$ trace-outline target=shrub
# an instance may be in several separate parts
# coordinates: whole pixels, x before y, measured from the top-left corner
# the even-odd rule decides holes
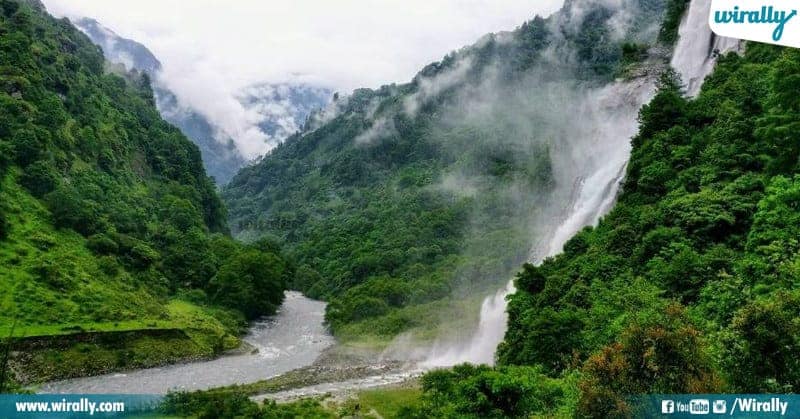
[[[0,240],[7,238],[9,232],[10,226],[9,222],[7,221],[6,216],[5,210],[2,204],[0,204]]]
[[[422,404],[418,407],[405,409],[400,416],[410,418],[442,417],[485,418],[528,417],[545,414],[551,414],[563,403],[569,391],[560,380],[547,377],[538,367],[504,367],[494,368],[461,364],[450,370],[439,370],[427,373],[421,379],[424,394]]]
[[[249,319],[253,319],[263,315],[273,314],[282,302],[284,297],[283,290],[285,289],[284,274],[287,265],[284,260],[272,253],[264,253],[253,249],[242,252],[221,266],[219,270],[209,285],[212,302],[228,307],[240,310]]]
[[[38,160],[29,165],[23,172],[19,182],[25,187],[35,196],[39,198],[54,190],[58,182],[58,177],[49,161],[42,160]]]
[[[796,292],[780,292],[765,299],[755,301],[746,306],[737,313],[733,320],[730,335],[726,336],[723,346],[728,355],[725,359],[725,370],[731,372],[730,379],[737,391],[750,393],[773,392],[787,393],[797,391],[800,387],[800,325],[797,315],[800,310],[800,295]]]
[[[12,141],[15,162],[20,166],[24,168],[38,160],[43,156],[43,146],[39,141],[33,131],[24,129],[20,129],[13,134]]]
[[[605,347],[587,360],[583,367],[583,377],[579,383],[580,393],[578,412],[581,417],[614,417],[625,416],[631,413],[626,398],[631,395],[661,393],[711,393],[721,391],[722,383],[713,370],[699,331],[692,326],[682,307],[675,304],[668,307],[663,314],[631,325],[622,333],[619,341]]]
[[[52,214],[55,226],[59,228],[70,228],[86,236],[93,234],[101,228],[102,222],[98,206],[95,202],[82,199],[80,193],[72,187],[61,185],[46,196],[45,199]]]
[[[119,250],[119,245],[111,238],[104,234],[96,234],[89,237],[87,243],[87,247],[94,252],[101,255],[116,254]]]

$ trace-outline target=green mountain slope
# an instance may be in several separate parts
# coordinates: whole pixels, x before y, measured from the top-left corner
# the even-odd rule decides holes
[[[69,366],[54,372],[60,362],[26,358],[22,365],[43,365],[43,370],[16,369],[19,378],[32,380],[150,364],[189,357],[209,356],[233,344],[244,318],[272,312],[282,299],[283,284],[292,269],[267,242],[245,248],[228,237],[224,208],[203,168],[198,149],[176,129],[162,120],[157,112],[147,77],[137,74],[113,74],[105,72],[102,52],[67,21],[51,19],[37,2],[2,0],[0,4],[0,337],[13,333],[25,347],[27,340],[80,333],[80,340],[92,339],[92,333],[165,329],[178,331],[185,343],[177,349],[156,346],[126,349],[135,355],[144,350],[151,354],[107,360],[92,351],[102,351],[99,345],[72,355],[87,363],[78,370]],[[23,356],[58,356],[57,351]],[[261,263],[275,268],[254,272]],[[245,299],[239,293],[250,290]]]
[[[333,108],[311,118],[306,131],[287,140],[254,166],[244,169],[223,191],[235,235],[247,240],[268,235],[282,240],[300,264],[293,286],[313,296],[330,300],[327,318],[339,336],[392,335],[409,328],[428,325],[438,305],[457,305],[447,297],[491,289],[508,280],[527,257],[536,228],[534,221],[541,203],[551,197],[553,182],[550,154],[565,135],[560,126],[569,116],[553,114],[564,106],[551,106],[552,101],[577,101],[583,89],[600,86],[623,74],[646,56],[647,45],[655,44],[664,1],[628,1],[622,32],[611,23],[623,18],[618,10],[594,4],[582,11],[569,5],[549,19],[537,17],[512,32],[491,35],[426,67],[409,84],[385,86],[376,90],[362,89],[335,101]]]
[[[424,407],[416,413],[428,418],[455,412],[465,417],[513,416],[555,412],[578,417],[627,417],[626,396],[640,394],[732,392],[737,393],[792,393],[800,387],[800,367],[797,360],[800,336],[796,314],[800,308],[798,222],[800,215],[800,147],[798,143],[800,51],[750,43],[743,58],[733,54],[721,59],[696,100],[682,98],[678,83],[667,76],[656,98],[642,109],[624,189],[614,210],[595,228],[586,228],[567,243],[564,253],[536,267],[527,264],[516,280],[519,290],[510,300],[509,329],[500,350],[498,369],[463,367],[425,377]],[[476,392],[484,394],[485,403],[475,404]]]

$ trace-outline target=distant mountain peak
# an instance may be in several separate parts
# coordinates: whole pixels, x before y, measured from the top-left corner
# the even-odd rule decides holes
[[[252,158],[253,150],[266,150],[280,143],[289,136],[301,130],[309,117],[314,111],[325,107],[332,96],[332,92],[325,88],[292,83],[260,83],[244,88],[236,98],[245,110],[258,116],[258,122],[254,128],[261,133],[258,137],[265,143],[255,147],[225,130],[209,115],[182,101],[160,76],[163,68],[157,57],[143,44],[120,36],[94,19],[83,17],[72,22],[97,45],[101,47],[108,61],[125,67],[126,71],[136,70],[148,74],[153,81],[154,95],[163,118],[177,127],[199,147],[206,170],[221,185],[226,184]]]
[[[127,71],[134,70],[142,71],[152,76],[161,71],[162,67],[161,63],[149,49],[140,43],[120,36],[94,19],[84,17],[75,20],[73,23],[95,43],[101,47],[108,60],[112,62],[124,65]]]

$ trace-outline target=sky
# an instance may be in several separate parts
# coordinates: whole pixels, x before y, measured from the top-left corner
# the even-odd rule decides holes
[[[513,29],[537,14],[547,16],[561,6],[563,0],[238,0],[43,0],[49,11],[57,16],[94,18],[120,35],[142,43],[154,52],[163,65],[163,81],[186,103],[206,113],[235,113],[236,109],[215,109],[234,102],[238,91],[255,83],[304,83],[346,93],[360,87],[378,87],[384,84],[408,82],[423,66],[440,59],[449,52],[473,43],[487,33]]]

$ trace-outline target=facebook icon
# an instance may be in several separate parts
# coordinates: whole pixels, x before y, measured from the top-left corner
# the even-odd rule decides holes
[[[674,413],[675,406],[673,400],[662,400],[661,408],[662,414],[670,414]]]

